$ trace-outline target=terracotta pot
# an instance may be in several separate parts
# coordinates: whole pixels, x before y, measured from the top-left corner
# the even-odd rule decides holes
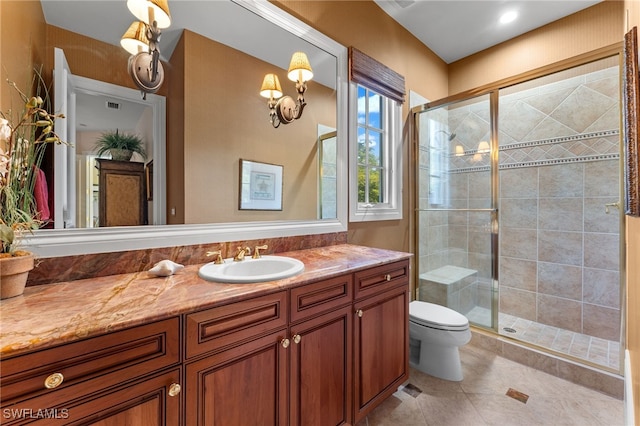
[[[34,255],[30,253],[28,255],[0,258],[0,299],[5,299],[23,294],[26,284],[29,272],[34,268]]]

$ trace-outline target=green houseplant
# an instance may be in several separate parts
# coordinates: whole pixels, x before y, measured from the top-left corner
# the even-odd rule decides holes
[[[49,113],[50,108],[48,92],[40,73],[36,69],[33,84],[35,95],[29,96],[19,89],[14,82],[7,80],[8,84],[15,89],[15,93],[22,107],[17,111],[0,112],[0,299],[22,294],[29,271],[33,269],[34,257],[32,253],[18,249],[21,235],[39,228],[42,224],[34,192],[36,182],[47,143],[62,143],[53,130],[54,123],[57,118],[65,118],[62,114]]]
[[[112,160],[125,161],[129,161],[131,158],[133,153],[137,153],[142,156],[143,159],[146,159],[146,153],[142,139],[136,135],[121,133],[117,130],[103,133],[96,141],[97,156],[101,156],[107,153],[111,154]]]

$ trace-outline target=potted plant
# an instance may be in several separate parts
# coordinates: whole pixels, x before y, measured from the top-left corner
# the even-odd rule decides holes
[[[18,248],[22,234],[39,228],[42,223],[36,202],[34,190],[47,143],[61,143],[60,139],[53,131],[54,120],[65,117],[61,114],[53,114],[49,112],[48,93],[40,72],[36,70],[34,77],[35,96],[28,96],[18,88],[14,82],[8,81],[9,85],[15,89],[22,105],[21,111],[0,112],[0,300],[22,294],[29,272],[34,267],[34,255]]]
[[[138,153],[144,159],[146,159],[146,153],[142,139],[135,135],[123,133],[122,134],[117,130],[103,133],[96,142],[97,156],[99,157],[106,153],[110,153],[113,160],[122,161],[129,161],[134,153]]]

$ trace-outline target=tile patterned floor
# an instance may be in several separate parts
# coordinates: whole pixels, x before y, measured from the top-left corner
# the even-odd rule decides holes
[[[615,426],[624,424],[622,401],[580,386],[498,356],[480,348],[467,345],[460,350],[464,379],[460,382],[451,382],[438,379],[412,369],[408,384],[402,387],[368,415],[357,426],[471,426],[494,425],[506,426],[553,425],[600,425]],[[514,396],[507,396],[508,392]]]
[[[581,359],[589,361],[595,364],[610,368],[614,371],[620,371],[620,342],[611,341],[539,323],[503,313],[499,313],[499,334],[530,343]],[[477,306],[465,315],[471,322],[489,327],[491,321],[490,310]],[[506,332],[505,327],[514,330],[514,332]]]

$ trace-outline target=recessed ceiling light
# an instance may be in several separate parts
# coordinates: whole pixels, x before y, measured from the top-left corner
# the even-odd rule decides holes
[[[505,13],[500,17],[499,22],[502,24],[506,24],[512,22],[516,19],[518,15],[516,11],[510,11]]]

